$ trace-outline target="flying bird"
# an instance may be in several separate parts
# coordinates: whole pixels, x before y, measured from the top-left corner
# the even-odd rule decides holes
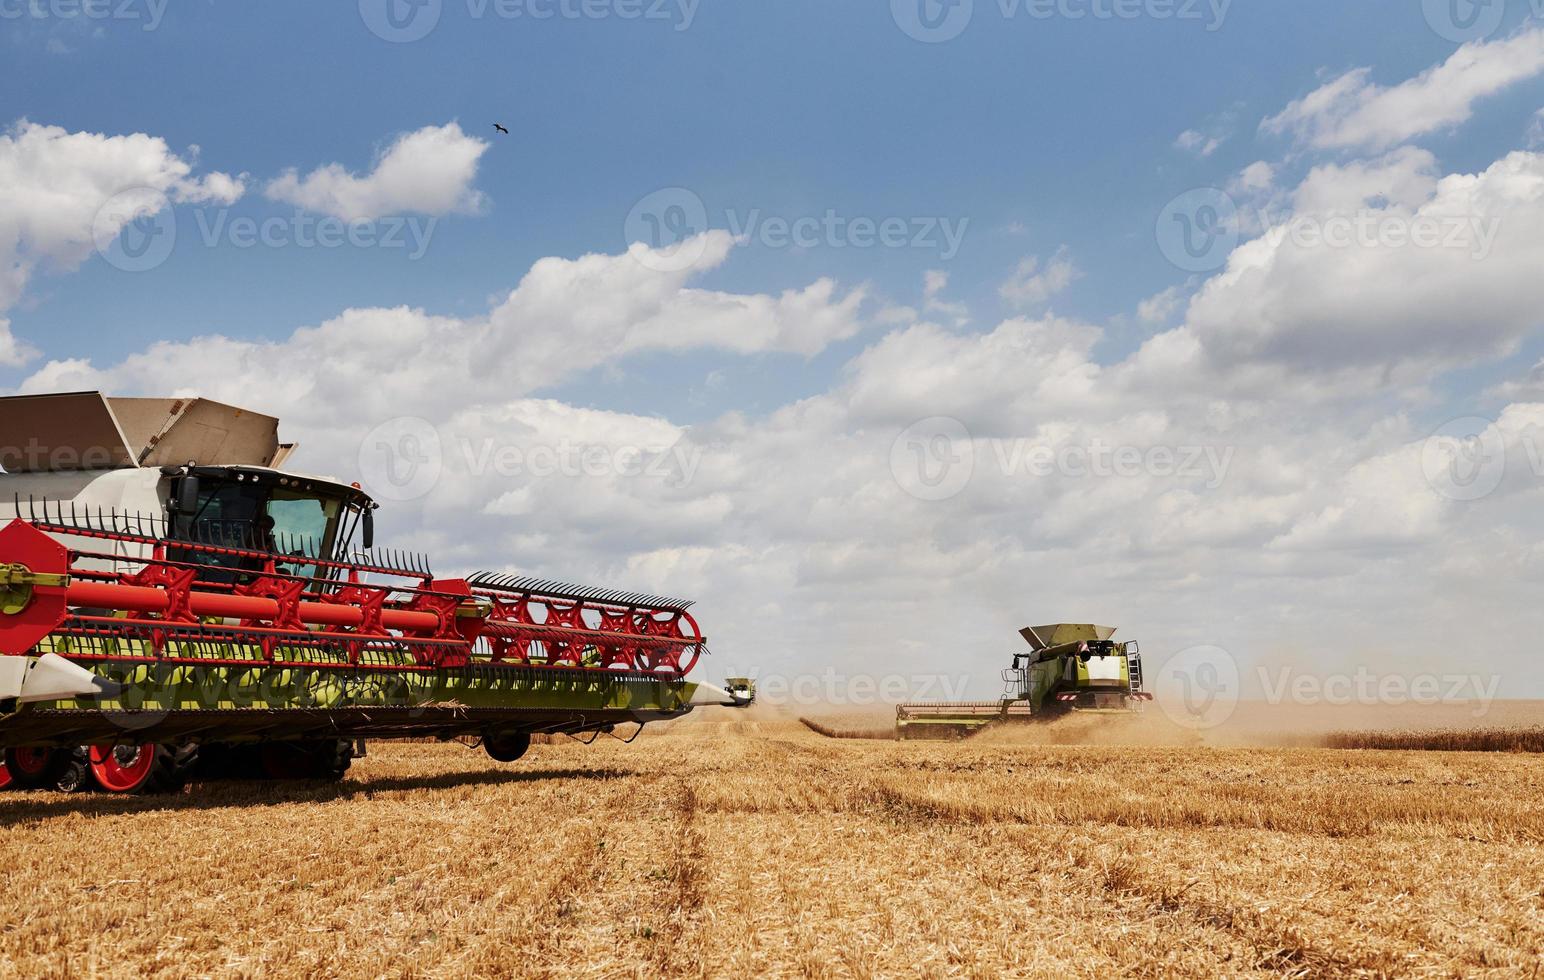
[[[505,135],[509,135],[509,130],[500,124],[495,122],[494,128],[499,132]]]

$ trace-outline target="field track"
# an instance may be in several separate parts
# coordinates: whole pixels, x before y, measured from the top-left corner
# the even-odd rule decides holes
[[[632,744],[537,745],[523,761],[505,767],[455,745],[376,743],[343,785],[214,783],[163,799],[0,793],[0,852],[6,872],[0,974],[451,976],[471,973],[566,976],[693,974],[1002,976],[1533,974],[1544,957],[1544,758],[1534,754],[1049,744],[990,737],[957,744],[828,739],[791,719],[760,712],[696,717]]]

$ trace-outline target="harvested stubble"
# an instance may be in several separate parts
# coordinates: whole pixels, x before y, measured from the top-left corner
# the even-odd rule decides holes
[[[701,975],[1179,975],[1528,974],[1544,956],[1544,768],[1532,755],[1290,749],[846,741],[823,738],[790,719],[724,714],[690,719],[632,744],[537,745],[521,763],[503,767],[453,745],[376,745],[340,787],[211,783],[169,800],[0,794],[6,888],[0,974],[456,976],[471,973],[567,976]]]

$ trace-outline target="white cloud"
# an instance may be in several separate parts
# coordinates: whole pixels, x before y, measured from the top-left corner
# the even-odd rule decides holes
[[[1273,186],[1276,176],[1276,167],[1265,161],[1256,161],[1243,169],[1229,184],[1229,190],[1233,192],[1256,193],[1269,191]]]
[[[82,360],[51,362],[24,382],[26,391],[90,388],[156,390],[173,383],[177,394],[199,393],[237,403],[276,400],[321,419],[332,413],[390,418],[403,405],[430,405],[440,415],[463,403],[468,384],[493,387],[512,398],[560,385],[581,373],[638,352],[710,349],[748,353],[777,351],[809,355],[862,329],[863,289],[839,290],[831,279],[777,295],[728,293],[690,288],[688,281],[725,261],[734,243],[726,231],[707,232],[702,260],[690,269],[668,273],[656,272],[640,244],[623,254],[541,259],[487,315],[465,319],[434,316],[417,309],[350,309],[317,327],[300,329],[281,342],[260,342],[213,336],[182,343],[160,343],[105,370]],[[203,367],[221,363],[233,370],[212,377]]]
[[[1180,307],[1186,292],[1185,288],[1180,286],[1172,286],[1140,302],[1136,314],[1141,322],[1152,324],[1166,322]]]
[[[398,136],[377,158],[370,173],[359,177],[336,162],[319,167],[303,177],[293,168],[270,182],[264,191],[268,198],[349,221],[366,220],[407,213],[442,215],[455,212],[475,213],[483,207],[483,197],[473,186],[481,157],[490,146],[486,141],[466,135],[455,121],[439,127],[431,126]]]
[[[957,323],[965,322],[969,312],[965,304],[943,300],[942,295],[949,283],[949,274],[942,270],[927,270],[924,274],[924,296],[923,311],[932,314],[942,314],[951,318]]]
[[[1318,385],[1343,385],[1362,390],[1504,355],[1540,324],[1538,311],[1544,307],[1544,279],[1535,273],[1544,266],[1544,155],[1516,151],[1478,174],[1432,175],[1430,155],[1407,149],[1380,160],[1314,170],[1293,195],[1300,208],[1233,252],[1225,270],[1205,283],[1190,303],[1183,331],[1195,345],[1188,352],[1177,336],[1156,338],[1148,355],[1193,364],[1210,363],[1235,384],[1279,383],[1282,371]]]
[[[1446,62],[1398,85],[1386,88],[1370,80],[1371,69],[1359,68],[1340,75],[1261,123],[1264,132],[1291,135],[1299,142],[1320,149],[1349,148],[1381,149],[1420,136],[1467,122],[1477,101],[1544,72],[1544,28],[1530,28],[1504,40],[1469,43],[1459,48]]]
[[[999,286],[999,294],[1007,302],[1018,309],[1042,304],[1063,290],[1082,275],[1072,261],[1067,248],[1063,245],[1042,268],[1038,256],[1029,256],[1022,260],[1008,279]]]
[[[1220,147],[1222,140],[1219,136],[1209,136],[1196,130],[1192,129],[1182,132],[1175,142],[1175,146],[1192,153],[1204,159],[1210,156]]]
[[[1491,498],[1464,507],[1437,494],[1421,469],[1427,423],[1406,416],[1434,373],[1502,355],[1536,332],[1544,298],[1544,155],[1517,152],[1474,174],[1441,175],[1432,155],[1409,148],[1313,170],[1291,189],[1267,163],[1248,168],[1238,180],[1292,209],[1208,282],[1172,287],[1138,305],[1144,322],[1184,321],[1113,364],[1098,359],[1108,335],[1098,325],[1036,312],[982,330],[917,322],[917,310],[889,307],[880,333],[825,386],[760,415],[734,411],[694,424],[606,407],[606,371],[633,371],[630,354],[698,352],[812,355],[875,326],[863,313],[867,293],[822,279],[785,291],[732,292],[699,288],[697,279],[735,254],[726,232],[707,233],[695,268],[661,273],[641,244],[623,254],[541,259],[482,315],[448,318],[409,308],[357,308],[274,341],[219,337],[156,345],[118,362],[54,361],[32,374],[26,391],[100,387],[121,394],[201,394],[283,415],[285,436],[302,441],[300,464],[354,478],[365,433],[404,414],[428,419],[441,434],[444,472],[430,497],[382,511],[383,541],[430,551],[443,574],[489,567],[695,596],[717,653],[703,674],[820,670],[936,673],[940,650],[951,650],[950,668],[992,678],[1011,630],[1037,618],[1119,622],[1156,657],[1195,643],[1220,643],[1246,662],[1269,653],[1299,653],[1320,669],[1383,647],[1401,652],[1395,671],[1444,667],[1476,616],[1515,636],[1544,628],[1544,613],[1529,598],[1544,582],[1538,478],[1525,466]],[[1387,221],[1501,221],[1484,261],[1461,249],[1317,246],[1291,237],[1283,226],[1340,213]],[[956,498],[930,502],[908,495],[895,467],[900,433],[925,416],[953,416],[969,429],[974,473]],[[1012,305],[1042,305],[1080,274],[1063,248],[1045,262],[1025,260],[1001,291]],[[1544,423],[1544,405],[1510,404],[1497,421],[1511,458],[1526,461],[1521,434]],[[1134,472],[1099,475],[1054,462],[1103,448],[1137,454]],[[159,187],[168,198],[228,195],[238,182],[183,173]],[[703,366],[651,357],[645,384],[686,388]],[[922,312],[969,312],[946,299],[950,277],[935,269],[922,277]],[[72,254],[68,234],[13,232],[40,256]],[[1530,671],[1520,652],[1485,651],[1487,669]],[[566,405],[553,390],[600,376],[592,391]],[[1515,402],[1538,398],[1537,376],[1500,392]],[[1040,449],[1052,454],[1050,472],[1032,470]],[[633,469],[639,454],[660,465],[650,474]]]
[[[220,173],[193,176],[195,149],[186,158],[172,152],[164,140],[144,134],[110,136],[97,133],[75,132],[22,120],[0,135],[0,365],[14,366],[30,359],[35,352],[11,336],[5,314],[21,296],[33,273],[41,269],[68,272],[87,259],[96,247],[95,233],[110,238],[132,219],[159,211],[171,201],[231,203],[245,192],[243,179]]]

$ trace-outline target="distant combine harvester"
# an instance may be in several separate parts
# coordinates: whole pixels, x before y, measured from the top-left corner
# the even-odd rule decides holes
[[[1013,666],[1001,672],[1007,689],[997,701],[904,704],[897,707],[896,732],[899,739],[943,739],[967,737],[991,726],[1042,721],[1073,712],[1123,714],[1138,710],[1153,696],[1142,690],[1142,672],[1137,641],[1118,643],[1111,639],[1117,628],[1087,624],[1058,624],[1024,628],[1020,631],[1031,651],[1013,654]]]

